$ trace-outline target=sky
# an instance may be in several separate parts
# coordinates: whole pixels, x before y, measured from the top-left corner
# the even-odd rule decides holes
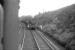
[[[19,17],[24,16],[30,15],[33,16],[38,15],[36,14],[41,13],[49,11],[54,11],[63,7],[65,7],[72,4],[75,4],[75,0],[20,0],[19,6],[20,6],[19,12],[18,15]]]

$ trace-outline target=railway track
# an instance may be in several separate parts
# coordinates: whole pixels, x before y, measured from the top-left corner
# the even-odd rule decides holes
[[[41,36],[35,31],[32,32],[32,33],[36,42],[39,49],[40,50],[52,50],[52,49]]]
[[[21,38],[20,44],[19,45],[19,49],[17,50],[39,50],[39,49],[33,36],[31,33],[31,31],[27,30],[25,30]]]
[[[25,30],[23,36],[22,40],[20,41],[22,41],[21,44],[21,49],[19,50],[65,50],[58,47],[56,46],[58,45],[56,45],[51,41],[47,38],[46,37],[46,36],[42,34],[42,32],[35,30],[36,31],[32,30]]]
[[[54,41],[50,38],[45,36],[42,32],[38,31],[36,31],[38,35],[39,33],[39,37],[40,35],[41,37],[52,50],[65,50],[65,48],[64,48],[59,45]]]

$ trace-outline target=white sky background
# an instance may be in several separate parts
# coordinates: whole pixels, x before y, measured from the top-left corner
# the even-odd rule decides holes
[[[20,5],[19,13],[19,17],[23,16],[23,15],[25,16],[29,15],[34,16],[40,12],[42,13],[46,11],[53,11],[60,8],[73,4],[75,4],[75,0],[20,0],[20,4],[19,7]]]

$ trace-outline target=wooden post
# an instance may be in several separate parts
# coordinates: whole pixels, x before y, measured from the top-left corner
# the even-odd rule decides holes
[[[19,6],[18,8],[19,4],[18,0],[5,0],[4,9],[4,46],[3,50],[18,50],[18,40],[19,40],[18,36],[19,38],[18,33],[18,27],[19,23],[18,18],[18,10]]]

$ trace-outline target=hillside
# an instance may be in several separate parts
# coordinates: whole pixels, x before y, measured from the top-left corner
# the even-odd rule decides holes
[[[39,13],[37,16],[36,15],[34,19],[36,20],[36,24],[37,22],[38,24],[43,26],[43,29],[42,30],[47,32],[51,35],[62,43],[69,43],[70,42],[73,37],[74,39],[75,33],[74,35],[75,31],[75,4],[68,6],[52,12],[46,12],[40,15]]]
[[[28,18],[28,19],[24,20],[23,21],[29,21],[35,25],[37,25],[37,26],[42,25],[43,27],[42,30],[48,32],[51,36],[53,36],[53,38],[57,39],[58,41],[60,41],[62,44],[65,44],[66,43],[66,44],[69,44],[73,37],[74,38],[75,35],[75,4],[65,7],[55,11],[52,11],[52,12],[45,12],[45,13],[41,13],[35,16],[34,18]],[[23,18],[24,19],[24,18]],[[21,21],[22,21],[22,20]]]

